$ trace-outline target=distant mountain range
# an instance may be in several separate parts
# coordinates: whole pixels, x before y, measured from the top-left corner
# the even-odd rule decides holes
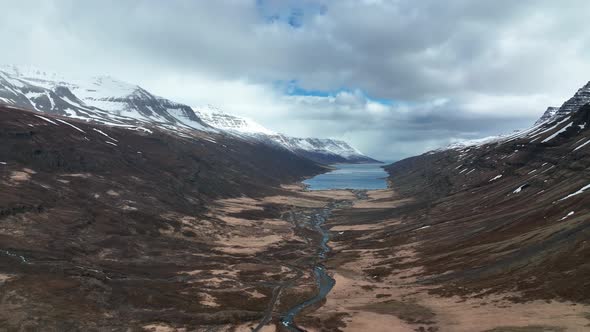
[[[209,105],[204,107],[193,107],[194,111],[201,120],[210,126],[223,131],[246,138],[281,146],[289,150],[313,160],[324,163],[370,163],[378,161],[366,156],[361,152],[342,140],[313,138],[301,138],[288,136],[268,129],[252,120],[228,114],[215,107]]]
[[[108,76],[101,76],[88,79],[77,79],[67,78],[35,68],[11,66],[0,67],[0,104],[17,107],[84,120],[90,122],[118,126],[135,126],[146,129],[153,127],[163,128],[180,135],[188,131],[206,131],[218,132],[283,148],[300,155],[321,163],[365,163],[378,162],[362,153],[345,142],[340,140],[316,138],[297,138],[274,132],[251,120],[228,114],[213,106],[193,107],[156,96],[139,86],[123,82]]]

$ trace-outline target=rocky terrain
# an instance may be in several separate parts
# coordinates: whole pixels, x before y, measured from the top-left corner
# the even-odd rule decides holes
[[[198,107],[192,107],[156,96],[139,86],[120,81],[109,76],[102,76],[90,78],[67,78],[35,68],[11,66],[0,67],[0,104],[78,119],[96,123],[120,126],[143,126],[154,127],[180,134],[195,130],[221,132],[248,140],[279,147],[321,163],[364,163],[377,161],[363,154],[345,142],[331,139],[307,138],[297,138],[274,132],[251,120],[228,114],[210,105]]]

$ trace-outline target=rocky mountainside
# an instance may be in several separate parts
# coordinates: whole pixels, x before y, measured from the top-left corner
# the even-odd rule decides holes
[[[577,91],[573,97],[568,100],[560,107],[555,116],[560,116],[564,115],[569,114],[578,110],[584,105],[590,102],[590,82],[589,82]]]
[[[590,84],[582,88],[558,110],[550,109],[532,128],[510,135],[435,151],[400,161],[386,167],[393,187],[399,194],[416,199],[420,208],[409,217],[420,229],[420,242],[427,244],[421,248],[420,264],[427,267],[429,275],[439,276],[425,282],[445,282],[450,293],[517,291],[524,299],[557,298],[586,302],[590,295],[590,285],[586,277],[590,272],[587,258],[590,254],[590,247],[587,241],[590,236],[590,171]]]
[[[548,107],[544,114],[539,118],[535,124],[536,125],[554,118],[558,117],[574,112],[578,110],[584,105],[590,102],[590,81],[587,84],[578,90],[572,98],[563,103],[561,107]]]
[[[0,68],[0,103],[17,107],[99,123],[118,126],[155,127],[168,130],[182,135],[194,130],[207,131],[220,131],[247,139],[282,147],[295,153],[323,163],[347,162],[376,162],[344,142],[328,139],[304,138],[295,138],[276,133],[251,120],[227,114],[211,106],[193,108],[152,94],[139,86],[126,83],[107,76],[96,77],[89,79],[68,79],[38,69],[9,66]]]

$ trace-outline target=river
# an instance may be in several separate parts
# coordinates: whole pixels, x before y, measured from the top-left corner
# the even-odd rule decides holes
[[[309,208],[290,211],[284,214],[283,218],[298,227],[305,228],[312,228],[317,234],[321,235],[321,240],[317,244],[316,251],[310,266],[313,272],[318,290],[316,295],[292,307],[281,315],[280,322],[289,331],[298,332],[305,331],[296,325],[295,318],[301,311],[325,299],[336,283],[326,269],[323,263],[331,249],[328,245],[330,238],[330,232],[323,227],[325,223],[335,209],[350,208],[353,202],[349,200],[333,200],[322,208]],[[387,173],[380,167],[384,164],[338,164],[332,166],[335,170],[304,181],[308,190],[319,190],[342,189],[351,190],[355,195],[357,200],[367,199],[367,190],[383,189],[387,188]],[[292,279],[277,287],[266,314],[254,331],[260,331],[264,325],[270,322],[275,304],[282,290],[293,285]],[[307,241],[311,242],[308,237]]]
[[[315,296],[303,302],[298,304],[287,311],[281,318],[281,324],[286,327],[291,331],[303,331],[294,322],[295,316],[299,314],[302,310],[324,299],[331,290],[335,284],[335,280],[329,275],[323,265],[323,261],[330,250],[330,248],[327,244],[330,239],[329,231],[324,229],[323,225],[327,219],[331,214],[333,209],[342,207],[351,204],[346,201],[330,202],[326,207],[318,211],[311,210],[307,212],[311,218],[311,223],[316,232],[321,234],[321,240],[318,246],[316,262],[313,268],[317,286],[319,290]]]

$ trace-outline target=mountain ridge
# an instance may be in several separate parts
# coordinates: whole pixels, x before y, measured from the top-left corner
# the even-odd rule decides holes
[[[215,107],[209,105],[205,107],[193,107],[195,111],[204,122],[210,126],[224,131],[228,131],[237,135],[269,144],[281,146],[293,152],[323,163],[379,163],[381,162],[366,156],[361,152],[342,140],[326,138],[305,138],[289,136],[284,134],[275,132],[250,119],[234,115],[228,114]]]
[[[195,130],[217,132],[221,131],[241,138],[284,148],[292,152],[321,163],[365,163],[378,161],[366,156],[344,141],[329,139],[291,137],[268,129],[252,120],[228,114],[212,106],[194,108],[153,94],[139,86],[121,81],[108,76],[99,76],[88,79],[67,79],[58,75],[30,67],[5,66],[0,68],[0,103],[58,115],[116,126],[130,126],[147,127],[154,126],[182,134],[187,131]]]

